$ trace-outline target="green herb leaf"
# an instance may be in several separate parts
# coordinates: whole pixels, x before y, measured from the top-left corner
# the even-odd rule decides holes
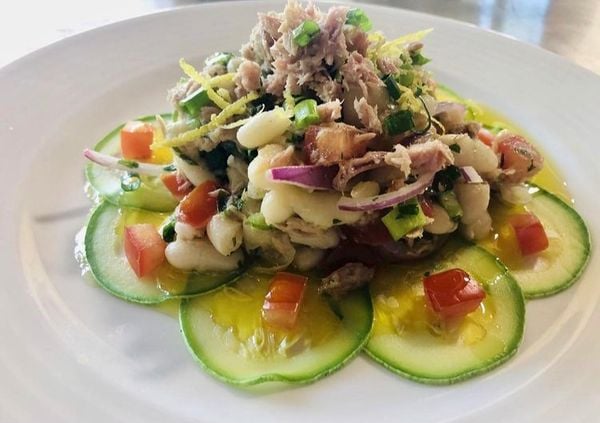
[[[161,231],[161,235],[164,241],[168,243],[172,242],[175,240],[176,236],[175,227],[176,219],[172,216],[163,226]]]
[[[396,135],[407,131],[414,128],[414,123],[411,112],[407,110],[401,110],[393,113],[384,119],[383,125],[385,130],[388,135]]]
[[[459,179],[461,175],[459,168],[453,165],[451,165],[436,173],[432,186],[433,190],[437,192],[442,192],[452,190],[457,179]]]
[[[422,66],[430,62],[430,59],[424,56],[419,52],[418,52],[411,55],[411,58],[413,65]]]

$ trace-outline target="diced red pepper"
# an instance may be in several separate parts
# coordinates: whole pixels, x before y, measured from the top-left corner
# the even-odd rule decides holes
[[[124,236],[124,247],[127,260],[137,276],[141,278],[150,274],[162,264],[165,258],[165,254],[166,244],[163,240],[154,226],[150,224],[137,224],[125,227]]]

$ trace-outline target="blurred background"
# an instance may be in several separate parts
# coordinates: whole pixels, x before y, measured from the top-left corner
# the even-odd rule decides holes
[[[447,17],[498,31],[523,41],[535,44],[568,58],[578,64],[600,74],[600,0],[366,0],[362,3],[376,4],[413,10]],[[0,21],[0,67],[36,49],[70,35],[112,22],[171,8],[204,3],[198,0],[13,0],[4,0]]]

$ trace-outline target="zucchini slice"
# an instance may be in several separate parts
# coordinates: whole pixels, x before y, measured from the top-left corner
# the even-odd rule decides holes
[[[496,235],[481,244],[486,249],[500,258],[509,269],[521,287],[526,298],[539,298],[555,294],[566,289],[575,283],[583,272],[590,256],[591,243],[589,232],[583,220],[574,209],[556,196],[535,185],[530,185],[532,200],[523,207],[510,207],[498,202],[490,210]],[[549,241],[549,246],[545,251],[530,257],[521,257],[508,222],[509,215],[520,212],[530,212],[536,215],[544,227]]]
[[[118,206],[136,207],[153,211],[164,212],[172,211],[177,206],[178,202],[170,193],[159,178],[145,176],[141,178],[141,185],[137,190],[126,192],[121,187],[121,178],[124,172],[105,168],[94,163],[87,163],[85,171],[86,178],[93,189],[92,197],[96,195]],[[121,152],[120,145],[120,131],[125,124],[119,126],[109,133],[93,148],[96,151],[113,156],[120,156]],[[138,119],[147,122],[154,121],[155,116],[149,116]],[[164,114],[163,118],[169,118],[171,114]]]
[[[367,340],[372,326],[372,307],[367,290],[356,291],[338,302],[324,298],[317,293],[317,285],[314,279],[309,282],[296,328],[290,332],[274,329],[262,321],[261,308],[272,276],[249,272],[232,285],[210,294],[182,301],[180,308],[180,324],[186,344],[195,358],[208,373],[225,382],[236,385],[250,385],[273,381],[296,383],[307,383],[315,381],[339,369],[359,352]]]
[[[173,267],[166,262],[150,277],[140,279],[133,271],[128,262],[123,249],[123,232],[125,224],[142,223],[150,223],[158,227],[169,215],[132,208],[119,208],[106,201],[98,205],[90,217],[85,234],[85,253],[92,275],[102,287],[115,296],[132,302],[148,304],[159,303],[168,299],[195,295],[208,292],[234,280],[245,271],[244,265],[231,273],[203,273],[182,271]]]
[[[491,370],[507,360],[516,352],[523,335],[525,312],[524,299],[518,285],[506,268],[499,260],[481,248],[458,240],[453,240],[434,257],[425,261],[403,265],[386,266],[377,272],[371,288],[374,310],[374,325],[372,335],[365,350],[373,359],[392,371],[415,381],[431,384],[449,384],[461,381]],[[425,272],[439,272],[451,268],[460,268],[466,271],[482,285],[486,292],[486,297],[478,309],[468,315],[450,329],[442,327],[428,310],[425,300],[422,282]]]

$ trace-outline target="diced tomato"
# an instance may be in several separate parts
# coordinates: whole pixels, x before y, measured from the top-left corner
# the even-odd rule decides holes
[[[477,136],[477,138],[483,143],[490,147],[492,147],[495,136],[493,133],[488,130],[484,128],[482,128],[478,131]]]
[[[161,180],[166,187],[171,193],[174,197],[180,200],[188,194],[193,190],[193,186],[189,180],[178,172],[170,172],[168,173],[164,173],[160,175]]]
[[[477,309],[485,297],[485,292],[477,282],[472,279],[468,273],[461,269],[455,268],[439,273],[426,276],[423,281],[425,296],[427,303],[434,313],[443,319],[454,319],[463,317]]]
[[[207,181],[195,187],[195,188],[183,198],[179,205],[178,210],[177,217],[179,221],[186,223],[196,228],[205,228],[211,217],[217,213],[217,199],[209,194],[217,189],[215,181]]]
[[[122,156],[127,159],[142,160],[151,158],[152,152],[150,147],[153,141],[153,127],[150,123],[139,121],[130,121],[125,124],[120,133]]]
[[[514,230],[521,254],[525,256],[538,253],[548,248],[549,242],[543,226],[537,217],[530,213],[524,213],[522,214],[517,214],[510,217],[509,222]]]
[[[166,244],[163,240],[154,226],[150,224],[137,224],[125,227],[124,236],[124,247],[127,259],[130,265],[139,278],[149,275],[162,264],[165,258],[165,254]]]
[[[285,272],[278,272],[272,280],[264,301],[262,308],[262,316],[265,321],[273,326],[285,329],[293,329],[297,321],[305,290],[308,282],[308,278],[303,276]]]

